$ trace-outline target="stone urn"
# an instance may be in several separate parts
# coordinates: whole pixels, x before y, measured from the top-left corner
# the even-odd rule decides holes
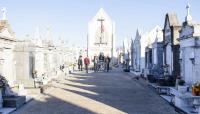
[[[181,93],[186,93],[188,88],[189,87],[185,85],[185,81],[183,80],[179,80],[178,83],[178,91]]]
[[[178,91],[181,93],[186,93],[187,92],[188,86],[184,85],[178,85]]]

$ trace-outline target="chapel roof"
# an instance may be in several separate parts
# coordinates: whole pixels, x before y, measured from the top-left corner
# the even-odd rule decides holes
[[[169,21],[170,26],[180,26],[180,24],[176,13],[172,12],[171,13],[167,13],[166,16],[166,20],[168,17]]]
[[[110,17],[103,8],[100,8],[96,14],[92,19],[94,21],[96,21],[98,17],[99,18],[106,18],[108,20],[106,21],[112,22],[111,18]]]

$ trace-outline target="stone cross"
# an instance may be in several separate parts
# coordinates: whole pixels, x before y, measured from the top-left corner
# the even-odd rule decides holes
[[[185,21],[192,21],[192,16],[190,14],[190,7],[191,7],[189,3],[189,0],[188,1],[188,3],[186,7],[187,11],[187,15]]]
[[[51,29],[49,25],[46,29],[46,40],[49,41],[51,40]]]
[[[106,20],[102,18],[104,17],[102,17],[96,20],[99,21],[101,25],[101,31],[100,42],[95,44],[98,44],[101,48],[101,44],[106,44],[107,46],[107,42],[104,42],[102,41],[103,39],[104,27],[103,22]]]
[[[6,17],[7,11],[5,7],[1,9],[2,15],[2,20],[6,20]]]
[[[190,6],[189,1],[186,7],[187,11],[187,15],[190,15]]]
[[[104,31],[103,28],[104,30],[103,25],[103,21],[106,21],[102,18],[98,19],[98,20],[101,24],[101,32],[100,43],[102,43],[102,35]]]

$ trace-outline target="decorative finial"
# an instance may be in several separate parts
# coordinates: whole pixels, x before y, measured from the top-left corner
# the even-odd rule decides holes
[[[157,28],[156,31],[156,35],[155,42],[158,42],[159,28]]]
[[[40,30],[38,26],[37,26],[35,30],[34,39],[38,40],[39,38],[40,40]]]
[[[6,20],[6,17],[7,11],[5,7],[4,6],[1,10],[2,14],[2,20]]]
[[[156,32],[156,38],[158,38],[159,29],[157,27]]]
[[[188,3],[186,7],[187,11],[187,15],[185,20],[186,22],[191,21],[192,21],[192,16],[190,14],[190,7],[191,7],[189,3],[189,0],[188,1]]]
[[[46,31],[46,40],[50,41],[51,39],[51,27],[49,26],[47,26]]]

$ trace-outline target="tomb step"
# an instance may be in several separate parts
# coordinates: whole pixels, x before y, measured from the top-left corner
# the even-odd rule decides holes
[[[40,94],[41,93],[41,89],[39,88],[35,88],[31,87],[33,88],[29,87],[24,88],[27,90],[27,94]]]
[[[42,90],[39,92],[44,93],[46,91],[47,91],[52,88],[52,83],[48,83],[48,84],[41,86],[40,90]]]
[[[25,87],[29,87],[27,88],[34,87],[35,87],[34,80],[33,79],[25,80],[19,79],[20,81],[24,86]]]
[[[3,107],[15,108],[19,108],[20,107],[25,103],[26,99],[26,97],[24,96],[7,96],[3,98]]]

